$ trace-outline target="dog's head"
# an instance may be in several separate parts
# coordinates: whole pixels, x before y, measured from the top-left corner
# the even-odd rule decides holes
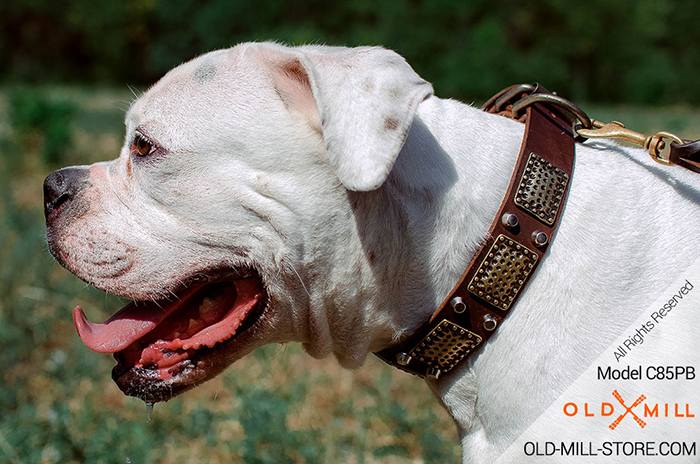
[[[99,289],[135,300],[103,324],[91,324],[79,307],[74,312],[76,327],[85,344],[95,351],[114,353],[117,363],[112,376],[124,392],[148,401],[165,400],[212,377],[257,346],[273,342],[302,341],[312,354],[320,356],[335,351],[349,365],[361,360],[379,337],[389,338],[390,317],[359,310],[378,297],[370,280],[378,278],[377,263],[384,250],[364,248],[355,217],[358,191],[374,191],[385,181],[410,129],[417,107],[433,90],[395,53],[379,48],[285,47],[273,44],[245,44],[231,49],[209,53],[173,70],[133,103],[126,117],[126,140],[119,157],[113,161],[59,170],[47,177],[44,186],[49,250],[64,267]],[[364,348],[349,356],[337,348],[338,338]],[[388,333],[380,335],[361,330],[369,324]],[[343,315],[342,327],[328,311]],[[376,242],[386,241],[379,226]]]

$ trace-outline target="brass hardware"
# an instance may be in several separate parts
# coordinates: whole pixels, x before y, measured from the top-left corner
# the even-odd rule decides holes
[[[538,247],[542,247],[548,243],[548,237],[546,233],[541,231],[534,231],[531,235],[531,239],[534,245]]]
[[[606,124],[596,120],[593,120],[593,126],[589,129],[582,128],[577,130],[578,134],[586,138],[614,138],[623,140],[635,145],[645,147],[650,138],[640,133],[627,129],[621,122],[615,121]]]
[[[441,374],[441,370],[438,368],[432,367],[427,370],[426,377],[429,379],[433,380],[437,380]]]
[[[461,297],[454,297],[450,302],[451,305],[455,313],[460,314],[464,313],[466,311],[467,307],[466,303],[465,303]]]
[[[529,157],[516,192],[514,200],[515,204],[530,213],[543,223],[549,226],[553,225],[562,202],[569,177],[567,173],[548,162],[535,153],[531,153]]]
[[[684,143],[682,139],[674,134],[667,132],[658,132],[650,136],[629,130],[622,123],[615,121],[607,124],[591,118],[582,109],[572,102],[555,94],[541,93],[532,93],[537,91],[537,85],[524,84],[515,86],[498,98],[494,104],[494,109],[497,113],[503,110],[513,101],[511,112],[515,120],[520,118],[524,110],[529,106],[539,103],[547,107],[554,107],[562,111],[562,115],[575,126],[574,133],[578,141],[588,138],[606,138],[621,139],[646,149],[653,160],[667,166],[675,165],[664,152],[669,140],[673,143],[680,144]]]
[[[573,124],[577,121],[584,127],[589,128],[592,126],[592,122],[588,115],[580,108],[572,102],[557,95],[541,93],[537,93],[528,96],[514,103],[511,111],[515,119],[519,118],[521,112],[531,105],[537,103],[550,104],[564,111],[564,115],[568,117],[568,121]]]
[[[401,353],[397,353],[396,358],[398,364],[404,366],[408,365],[412,359],[410,355],[406,353],[402,352]]]
[[[648,150],[649,156],[656,162],[668,166],[676,165],[668,159],[662,156],[662,151],[665,147],[665,143],[662,139],[666,138],[671,139],[671,141],[677,144],[683,144],[683,140],[674,134],[663,131],[657,133],[652,137],[652,141]]]
[[[522,84],[514,87],[497,99],[494,106],[495,111],[498,112],[502,111],[514,98],[526,93],[529,94],[536,90],[536,86],[529,84]]]
[[[439,324],[410,352],[410,356],[432,367],[437,368],[445,372],[451,369],[462,359],[481,343],[482,339],[479,335],[445,319]]]
[[[500,234],[496,239],[468,285],[468,291],[499,309],[505,310],[509,309],[527,278],[532,271],[538,259],[537,254],[525,246]]]
[[[486,314],[488,315],[484,315],[483,319],[483,323],[482,325],[484,329],[488,331],[492,331],[496,329],[497,325],[497,321],[493,316]]]
[[[578,128],[576,131],[578,135],[587,138],[599,138],[620,139],[634,145],[640,146],[647,150],[651,158],[658,163],[666,165],[674,165],[666,158],[662,154],[666,146],[664,139],[668,139],[678,144],[684,143],[681,138],[669,132],[659,132],[649,136],[627,129],[622,123],[615,121],[607,124],[596,120],[592,120],[592,128]]]
[[[506,213],[502,216],[501,221],[502,225],[507,229],[514,229],[519,226],[519,221],[518,217],[514,214],[510,213]]]

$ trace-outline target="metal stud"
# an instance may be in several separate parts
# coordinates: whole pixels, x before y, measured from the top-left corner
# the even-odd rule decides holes
[[[461,297],[454,297],[450,302],[451,305],[455,313],[460,314],[464,313],[466,311],[467,307],[466,303],[465,303]]]
[[[483,328],[488,331],[492,331],[496,329],[497,323],[496,319],[492,316],[487,314],[488,315],[484,315],[483,320]]]
[[[441,373],[440,369],[439,369],[435,367],[431,367],[427,370],[426,377],[429,379],[433,380],[437,380],[439,377]]]
[[[510,213],[506,213],[502,216],[501,221],[503,226],[507,229],[513,229],[519,226],[519,220],[518,217],[514,214]]]
[[[546,233],[541,231],[534,231],[531,237],[532,241],[535,246],[541,247],[547,244],[548,242],[548,237]]]
[[[411,360],[412,359],[410,355],[404,352],[400,352],[402,353],[397,353],[396,358],[399,365],[405,366],[409,364]]]

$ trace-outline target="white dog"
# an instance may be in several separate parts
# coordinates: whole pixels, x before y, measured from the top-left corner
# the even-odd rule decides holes
[[[115,382],[128,394],[150,401],[164,400],[215,376],[230,364],[263,344],[299,341],[314,358],[334,354],[344,367],[359,367],[368,354],[395,344],[418,328],[450,292],[489,230],[512,173],[523,134],[523,125],[452,100],[441,100],[398,54],[381,48],[286,47],[264,42],[213,52],[175,68],[133,104],[126,117],[126,141],[117,160],[55,171],[45,182],[49,250],[66,268],[99,289],[136,300],[103,325],[90,323],[76,307],[76,325],[85,344],[96,351],[116,353]],[[700,177],[652,163],[644,153],[610,144],[577,145],[577,162],[559,231],[535,277],[497,334],[476,355],[430,385],[458,424],[465,462],[492,462],[637,316],[641,308],[697,257],[700,246]]]

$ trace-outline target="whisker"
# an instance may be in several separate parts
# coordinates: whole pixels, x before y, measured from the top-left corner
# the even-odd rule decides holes
[[[311,300],[311,298],[312,298],[308,290],[301,277],[295,268],[292,264],[288,264],[289,268],[295,273],[299,280],[304,290]]]

